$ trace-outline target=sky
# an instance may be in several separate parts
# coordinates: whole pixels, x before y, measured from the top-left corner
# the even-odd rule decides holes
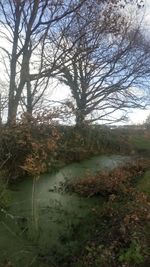
[[[148,27],[150,27],[150,0],[145,0],[145,21]]]
[[[134,110],[130,110],[128,115],[129,119],[127,122],[120,122],[116,124],[142,124],[146,119],[150,113],[150,109],[145,110],[135,109]],[[51,94],[50,99],[61,101],[61,100],[65,99],[70,96],[70,94],[69,89],[65,86],[61,85],[63,86],[58,86]]]
[[[150,113],[150,107],[146,110],[142,110],[138,109],[130,110],[128,115],[129,119],[128,122],[118,123],[121,124],[141,124],[145,121],[147,117]],[[59,101],[63,100],[64,98],[66,99],[70,94],[69,90],[67,87],[60,85],[62,86],[58,86],[51,94],[50,98],[52,99],[56,99]],[[146,30],[150,37],[150,0],[145,0],[144,15],[144,23]]]
[[[126,121],[125,124],[140,124],[144,122],[149,114],[150,114],[150,108],[146,110],[133,109],[135,110],[129,110],[129,116],[128,114],[129,119],[127,123]],[[70,93],[69,89],[65,86],[61,84],[62,85],[55,86],[55,88],[47,95],[48,99],[53,100],[60,101],[64,99],[70,98]],[[147,33],[150,37],[150,0],[145,0],[145,5],[144,10],[145,14],[144,19],[144,23],[146,30]],[[8,46],[7,45],[5,42],[4,47]],[[2,67],[0,65],[0,72]],[[2,45],[2,41],[1,39],[1,43],[0,45]],[[0,78],[3,76],[4,78],[3,74]],[[121,124],[123,124],[122,122]]]

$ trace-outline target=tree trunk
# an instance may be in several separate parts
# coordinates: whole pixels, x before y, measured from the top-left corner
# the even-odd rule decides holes
[[[16,123],[16,119],[17,113],[18,103],[15,101],[9,98],[8,111],[8,115],[7,122],[9,125],[12,124]]]
[[[33,102],[31,90],[31,84],[29,80],[27,83],[27,112],[32,118],[33,106]]]
[[[10,64],[10,74],[9,89],[9,93],[8,110],[8,114],[7,123],[9,124],[13,124],[14,122],[15,124],[18,105],[17,101],[15,101],[16,83],[16,78],[17,60],[17,50],[19,38],[19,28],[21,16],[21,12],[19,3],[16,4],[15,15],[16,16],[15,25],[13,39],[12,54]]]
[[[85,113],[83,109],[78,109],[76,113],[76,126],[77,128],[81,128],[85,126]]]

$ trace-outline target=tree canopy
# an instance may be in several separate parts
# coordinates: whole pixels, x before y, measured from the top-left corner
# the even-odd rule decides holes
[[[1,64],[7,78],[1,82],[1,86],[5,87],[5,100],[1,102],[0,109],[7,106],[8,112],[8,123],[12,123],[16,121],[17,114],[20,107],[32,115],[39,102],[43,97],[46,89],[50,90],[50,83],[53,78],[63,83],[68,85],[72,95],[72,110],[76,118],[76,122],[91,122],[98,119],[114,120],[109,116],[117,110],[135,107],[141,107],[145,102],[144,89],[148,89],[149,65],[149,45],[143,41],[143,37],[140,31],[141,20],[137,25],[134,17],[127,15],[126,8],[132,5],[137,10],[141,9],[144,5],[143,1],[92,0],[72,1],[49,0],[15,1],[6,0],[0,2],[0,35],[3,41],[0,48],[1,58]]]

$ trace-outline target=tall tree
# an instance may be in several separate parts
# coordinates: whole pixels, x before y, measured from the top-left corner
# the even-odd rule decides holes
[[[59,80],[69,86],[74,100],[74,110],[76,118],[76,125],[82,125],[86,122],[92,122],[96,120],[104,120],[112,122],[119,119],[112,115],[117,111],[130,108],[145,107],[145,89],[150,87],[148,80],[150,69],[150,48],[147,43],[143,43],[139,29],[139,25],[133,26],[133,20],[125,15],[122,11],[117,9],[117,5],[108,4],[104,5],[99,5],[94,1],[91,6],[86,2],[76,17],[76,23],[72,23],[66,36],[67,42],[70,44],[78,33],[80,37],[73,48],[71,52],[68,56],[70,60],[60,68]]]
[[[38,79],[44,67],[45,68],[42,54],[45,48],[46,42],[46,36],[52,37],[56,33],[58,22],[65,19],[68,24],[71,17],[70,15],[77,11],[82,5],[85,0],[79,1],[71,0],[73,1],[49,0],[2,0],[0,3],[0,32],[1,38],[5,39],[7,47],[9,42],[9,49],[5,48],[5,45],[1,47],[1,51],[5,53],[7,57],[7,67],[9,78],[9,91],[8,114],[8,123],[15,122],[18,106],[21,99],[22,92],[26,87],[28,98],[28,110],[29,108],[29,103],[32,97],[31,92],[31,82]],[[52,63],[49,67],[49,77],[55,69],[55,61],[52,61]],[[36,52],[39,47],[41,47],[41,54],[39,63],[36,60]],[[36,70],[36,77],[34,74]]]

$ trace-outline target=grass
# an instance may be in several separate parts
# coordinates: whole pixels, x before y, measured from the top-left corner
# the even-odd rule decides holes
[[[148,171],[147,171],[139,182],[137,188],[141,191],[149,195],[150,197],[150,170]]]
[[[139,265],[143,267],[150,266],[150,264],[146,265],[150,252],[147,247],[148,240],[150,236],[150,227],[147,216],[149,207],[149,203],[141,192],[147,193],[150,197],[150,170],[147,170],[144,175],[139,168],[132,174],[133,178],[138,175],[139,177],[135,184],[130,183],[130,179],[122,179],[130,174],[121,168],[115,172],[111,172],[111,177],[109,177],[105,173],[101,174],[102,181],[98,187],[97,182],[94,188],[95,179],[91,179],[87,177],[86,183],[80,183],[77,192],[81,197],[94,197],[98,200],[100,192],[103,196],[104,202],[102,205],[100,200],[98,205],[94,204],[86,217],[81,219],[77,225],[71,224],[71,230],[61,235],[61,243],[64,245],[57,249],[54,247],[52,251],[48,248],[43,247],[43,251],[38,251],[37,261],[39,261],[40,267],[44,266],[69,267],[106,267],[111,266],[115,267],[121,266],[134,267]],[[103,153],[106,147],[107,152],[119,151],[124,152],[124,140],[129,140],[129,145],[127,142],[127,148],[131,146],[137,155],[143,155],[148,157],[150,150],[150,140],[149,136],[144,136],[144,132],[132,134],[128,134],[127,138],[122,138],[122,142],[118,142],[118,135],[116,131],[113,136],[111,131],[109,131],[110,135],[105,133],[102,135],[100,130],[96,132],[92,131],[91,135],[88,140],[84,134],[84,139],[80,140],[81,136],[75,142],[74,138],[67,139],[66,134],[67,143],[65,149],[69,149],[67,153],[63,151],[64,163],[73,160],[80,160],[83,158],[88,157],[95,153]],[[133,172],[134,168],[131,165],[130,171]],[[116,187],[116,182],[121,185]],[[80,142],[84,141],[82,147]],[[83,149],[87,148],[88,153]],[[95,132],[95,138],[92,137]],[[0,197],[4,196],[0,193]],[[116,188],[115,193],[113,188]],[[90,191],[85,192],[86,189]],[[135,187],[130,189],[131,186]]]
[[[146,151],[150,151],[150,140],[146,140],[145,138],[141,136],[142,137],[138,136],[140,137],[135,137],[133,141],[133,143],[137,149],[145,149]]]
[[[140,153],[144,154],[147,157],[149,157],[150,153],[150,135],[148,131],[147,132],[145,136],[144,133],[145,132],[139,133],[135,133],[134,136],[132,136],[130,140],[132,145],[133,145],[134,149]],[[137,187],[140,191],[145,193],[149,195],[150,197],[150,170],[147,170],[144,175],[140,178],[138,182]]]
[[[135,267],[139,266],[144,267],[149,266],[149,257],[150,253],[148,249],[148,244],[150,236],[149,227],[149,200],[143,191],[150,190],[150,183],[149,179],[150,171],[147,171],[145,175],[142,173],[149,167],[149,163],[144,159],[136,162],[115,170],[107,174],[100,174],[94,178],[87,178],[83,181],[73,184],[72,190],[83,197],[90,197],[94,196],[98,197],[98,193],[105,193],[104,195],[110,194],[110,197],[105,199],[105,203],[103,207],[93,208],[93,214],[83,222],[83,228],[76,229],[76,236],[78,244],[83,240],[75,265],[69,265],[75,267],[105,267],[112,266],[116,267],[120,266]],[[137,184],[134,183],[135,177],[143,175],[143,178],[140,178],[138,186],[141,192],[137,192]]]
[[[141,131],[143,132],[140,132],[136,131],[138,132],[133,132],[132,134],[132,131],[129,135],[129,142],[133,147],[133,149],[139,153],[141,153],[147,156],[150,154],[150,134],[147,130],[147,132]]]

